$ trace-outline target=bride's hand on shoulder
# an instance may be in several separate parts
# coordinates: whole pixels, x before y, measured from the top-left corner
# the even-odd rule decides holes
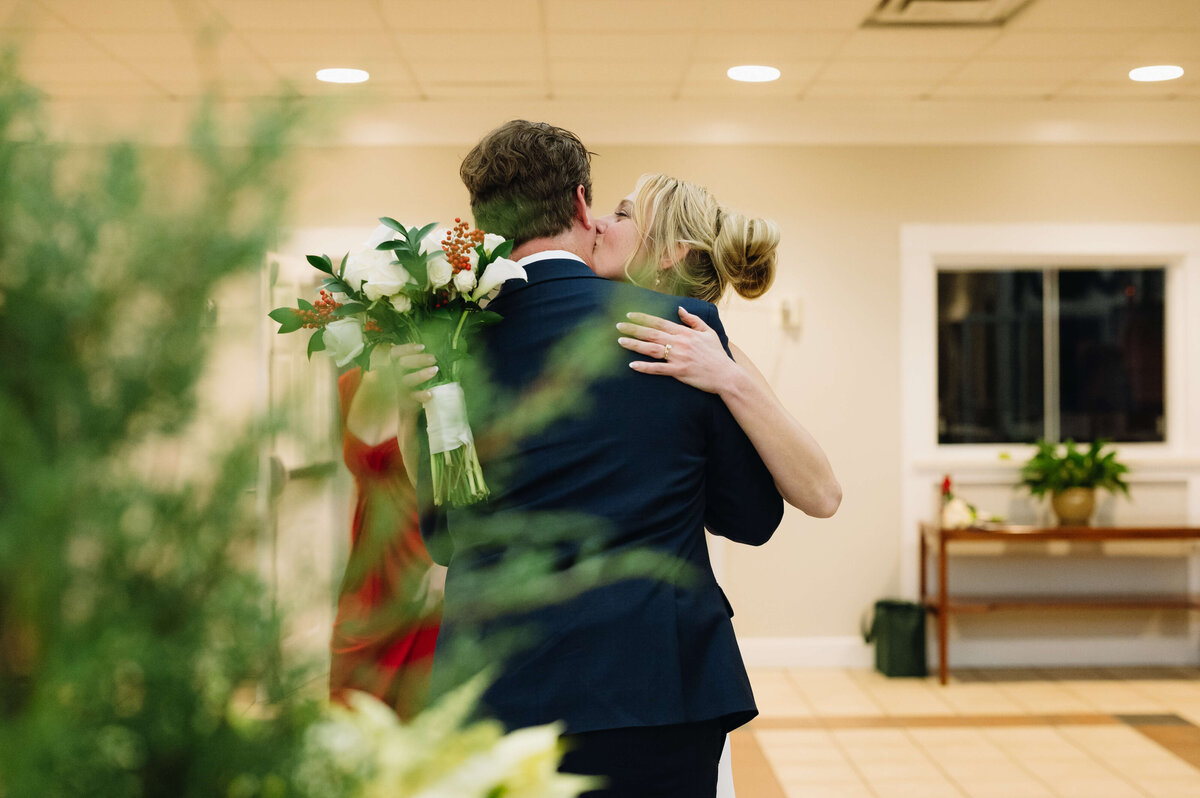
[[[691,386],[707,392],[719,394],[732,387],[736,380],[744,376],[743,370],[726,352],[717,334],[698,316],[680,307],[679,314],[682,325],[656,316],[636,312],[627,314],[629,321],[617,324],[617,329],[622,334],[617,343],[626,349],[655,359],[648,361],[634,360],[629,366],[640,373],[671,376]]]

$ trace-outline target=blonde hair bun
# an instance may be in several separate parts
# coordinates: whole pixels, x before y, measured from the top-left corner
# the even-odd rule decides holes
[[[739,295],[748,299],[753,299],[762,296],[771,286],[775,277],[777,260],[776,252],[780,238],[778,225],[772,220],[747,217],[740,213],[722,208],[719,213],[717,235],[713,246],[712,257],[714,266]]]

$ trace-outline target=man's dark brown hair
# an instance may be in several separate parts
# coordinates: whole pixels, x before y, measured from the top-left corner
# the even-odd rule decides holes
[[[518,246],[531,239],[555,236],[569,229],[574,215],[575,187],[583,185],[587,204],[591,204],[590,154],[575,134],[547,123],[513,120],[488,133],[465,157],[460,168],[460,176],[470,195],[470,202],[476,225],[481,230],[514,239]]]

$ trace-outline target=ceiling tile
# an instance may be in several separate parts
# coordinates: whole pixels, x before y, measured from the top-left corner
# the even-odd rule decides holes
[[[100,82],[109,83],[137,82],[142,76],[127,66],[111,58],[104,58],[90,61],[36,61],[25,64],[21,70],[23,77],[33,85],[76,83],[84,84]]]
[[[533,84],[505,85],[491,85],[481,88],[475,84],[452,84],[447,83],[423,87],[428,98],[435,101],[446,100],[472,100],[485,96],[491,100],[541,100],[546,98],[547,90],[545,86]]]
[[[877,5],[879,0],[754,0],[750,2],[727,2],[723,0],[699,21],[703,30],[738,31],[751,30],[774,31],[794,30],[801,31],[817,31],[821,30],[848,31],[858,28],[862,22]]]
[[[1062,82],[1048,81],[1036,82],[994,83],[982,84],[949,82],[933,88],[930,92],[930,96],[937,99],[971,100],[981,98],[998,98],[1032,100],[1042,100],[1056,93],[1062,86]]]
[[[1055,58],[1109,57],[1127,52],[1147,38],[1146,31],[1125,31],[1117,32],[1086,30],[1076,30],[1068,32],[1021,31],[1009,31],[980,52],[981,57],[995,58],[1014,57]]]
[[[371,31],[380,29],[384,23],[374,3],[369,0],[289,0],[285,3],[278,0],[207,0],[235,29],[253,32],[325,31]]]
[[[59,100],[84,100],[88,101],[105,100],[151,100],[164,99],[163,90],[143,81],[109,82],[86,82],[70,81],[68,82],[51,82],[39,83],[38,87],[50,97]]]
[[[80,30],[97,31],[126,30],[130,31],[163,30],[181,30],[192,21],[180,14],[180,9],[187,7],[171,0],[142,0],[135,2],[128,0],[107,0],[100,2],[93,0],[39,0],[42,7],[52,15],[57,16],[66,24]]]
[[[906,28],[901,30],[872,28],[855,31],[845,41],[838,53],[839,57],[852,58],[963,58],[975,55],[997,39],[1001,34],[995,30],[983,28],[951,29]]]
[[[658,83],[673,85],[684,75],[684,64],[682,60],[670,61],[633,60],[625,59],[595,57],[591,58],[558,58],[551,61],[549,67],[551,78],[556,82],[563,82],[587,84],[610,83],[629,85],[644,85]]]
[[[631,34],[654,31],[663,33],[692,31],[696,28],[700,19],[705,16],[709,3],[705,0],[693,0],[685,6],[675,0],[605,0],[601,2],[581,2],[577,0],[544,0],[546,11],[546,30],[553,32],[617,32]]]
[[[543,51],[540,36],[530,33],[500,36],[489,33],[436,33],[396,32],[394,37],[405,57],[411,61],[423,59],[438,60],[449,60],[460,58],[505,60],[509,58],[540,58]]]
[[[686,34],[658,33],[636,33],[627,35],[578,33],[569,34],[563,33],[552,37],[546,42],[551,59],[559,58],[586,57],[599,54],[609,58],[624,58],[643,60],[649,57],[659,58],[666,54],[684,58],[692,46],[693,36]]]
[[[434,60],[423,59],[413,61],[411,66],[419,81],[465,82],[476,81],[482,83],[499,80],[535,82],[544,79],[545,68],[542,61],[529,59],[511,60],[483,59],[475,60],[440,59]]]
[[[911,100],[919,98],[926,94],[930,88],[929,83],[919,82],[886,82],[844,83],[835,81],[819,80],[806,89],[803,96],[803,100]]]
[[[1178,89],[1170,84],[1174,82],[1156,83],[1138,83],[1128,80],[1122,82],[1106,82],[1084,81],[1074,82],[1062,88],[1057,95],[1062,98],[1135,100],[1140,99],[1162,99],[1171,97],[1178,93]]]
[[[846,34],[836,32],[799,33],[732,33],[722,34],[704,33],[697,38],[695,51],[696,57],[702,57],[707,60],[730,60],[729,66],[741,63],[767,63],[773,65],[775,61],[803,59],[819,59],[833,56],[845,42]]]
[[[669,100],[674,98],[674,89],[664,84],[647,84],[643,85],[560,83],[552,83],[551,91],[555,99],[563,101],[588,100],[610,100],[615,101],[630,100]]]
[[[161,31],[156,33],[144,32],[99,32],[91,34],[90,38],[105,50],[128,60],[148,60],[189,59],[203,56],[218,61],[249,61],[256,57],[239,37],[228,35],[203,37],[182,31]]]
[[[0,31],[29,30],[33,29],[44,30],[64,29],[68,26],[60,17],[41,6],[35,5],[25,0],[0,0]]]
[[[715,98],[749,100],[769,100],[775,103],[781,99],[792,100],[800,94],[804,84],[776,82],[756,84],[739,83],[728,79],[718,80],[687,80],[682,84],[679,94],[680,99],[702,99]]]
[[[953,76],[953,82],[962,84],[1051,83],[1078,78],[1104,62],[1097,59],[980,59],[966,62]]]
[[[1182,23],[1187,16],[1184,7],[1196,5],[1189,0],[1039,0],[1035,0],[1016,16],[1011,24],[1014,29],[1029,30],[1077,30],[1081,29],[1100,30],[1105,29],[1117,31],[1142,28],[1168,28]]]
[[[395,46],[389,34],[378,30],[367,33],[294,31],[290,32],[258,32],[246,37],[247,45],[268,60],[283,60],[316,56],[330,62],[341,62],[345,65],[350,65],[359,60],[381,60],[397,56]]]
[[[331,84],[313,80],[297,85],[296,89],[306,96],[315,96],[345,99],[357,106],[365,106],[372,103],[389,102],[399,99],[411,101],[423,99],[425,95],[418,89],[412,81],[377,81],[373,79],[367,84]]]
[[[457,0],[453,2],[429,2],[415,3],[411,0],[378,0],[381,13],[388,26],[397,31],[410,31],[440,32],[451,31],[478,32],[523,31],[540,29],[538,0],[506,0],[499,2],[492,0]]]
[[[896,59],[844,59],[829,63],[821,74],[821,78],[836,82],[859,82],[866,81],[899,82],[938,81],[950,76],[959,67],[955,62],[942,60]]]
[[[1154,33],[1141,40],[1127,51],[1125,55],[1146,63],[1177,63],[1184,60],[1193,60],[1200,56],[1200,27],[1191,29],[1167,32]]]
[[[89,40],[85,35],[69,30],[50,30],[25,33],[17,32],[9,39],[17,46],[19,55],[22,60],[30,62],[43,61],[64,62],[95,61],[104,59],[109,56]]]

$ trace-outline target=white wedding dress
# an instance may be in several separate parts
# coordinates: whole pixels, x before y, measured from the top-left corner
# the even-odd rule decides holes
[[[719,765],[716,798],[735,798],[731,764],[730,739],[726,734],[724,747],[721,756]]]

